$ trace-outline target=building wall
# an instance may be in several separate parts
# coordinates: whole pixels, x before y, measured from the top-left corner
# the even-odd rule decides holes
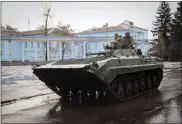
[[[45,42],[35,41],[11,41],[9,45],[9,42],[7,41],[2,41],[1,47],[2,57],[1,56],[3,62],[4,61],[45,61],[45,55],[46,51],[45,46]],[[77,59],[85,58],[86,57],[86,53],[91,53],[100,52],[104,51],[104,47],[115,39],[108,41],[106,37],[105,36],[106,40],[104,41],[81,41],[77,42],[73,41],[67,41],[64,46],[65,48],[65,52],[64,59],[76,58]],[[48,57],[48,61],[60,60],[62,57],[62,42],[58,42],[48,41],[47,43]],[[138,46],[138,47],[142,49],[142,52],[145,52],[145,49],[148,48],[150,48],[150,44],[147,44],[147,47],[145,45],[145,43],[143,43]],[[137,44],[139,44],[137,43],[142,41],[138,41],[134,43]],[[10,55],[9,52],[10,51],[11,53],[11,57],[8,55]],[[10,48],[12,49],[8,50],[10,45],[11,46]]]
[[[36,41],[32,42],[28,41],[30,42],[25,42],[24,51],[25,59],[27,61],[43,61],[47,60],[45,58],[46,53],[45,42]],[[57,60],[61,59],[62,53],[61,42],[55,42],[51,41],[50,43],[48,40],[47,45],[49,52],[48,59],[51,61]],[[69,51],[65,51],[65,59],[69,58],[70,54]]]
[[[6,40],[1,42],[1,52],[2,56],[1,57],[1,61],[45,61],[45,55],[46,51],[45,46],[45,42],[35,41],[11,41],[10,43]],[[73,42],[75,41],[67,41],[64,46],[65,50],[64,55],[64,59],[76,58],[78,59],[85,58],[86,56],[85,47],[87,47],[87,41]],[[50,51],[48,53],[48,61],[51,61],[58,60],[62,59],[62,42],[58,42],[48,41],[47,43],[48,49],[46,50]],[[9,53],[10,51],[11,53],[10,55]],[[94,47],[93,44],[92,47]],[[9,48],[10,45],[10,50]],[[11,58],[10,56],[11,55]]]
[[[136,41],[147,39],[148,39],[148,36],[147,31],[142,30],[141,32],[139,29],[133,29],[131,30],[125,30],[121,31],[109,32],[108,33],[104,32],[100,33],[99,31],[99,33],[95,32],[96,33],[81,34],[76,35],[79,37],[108,37],[106,36],[111,37],[113,37],[114,40],[114,34],[117,32],[119,35],[124,36],[125,36],[125,33],[128,32],[130,33],[131,37],[134,37],[132,38]]]
[[[11,41],[11,51],[12,49],[11,54],[11,58],[14,62],[15,61],[21,60],[21,55],[22,57],[21,50],[21,42],[17,41]]]
[[[86,45],[87,51],[85,52],[89,53],[100,52],[104,51],[104,46],[105,46],[110,43],[107,41],[101,41],[97,42],[93,41],[94,42],[88,42]]]
[[[1,44],[1,61],[5,61],[4,50],[4,41],[2,39]]]
[[[148,39],[148,32],[149,31],[145,30],[135,27],[133,27],[132,30],[136,32],[138,36],[138,38],[143,40],[144,39]]]
[[[9,48],[7,47],[9,46],[5,46],[6,42],[2,40],[1,41],[1,61],[6,61],[6,58],[5,57],[7,53],[5,52],[5,48]],[[8,45],[8,41],[7,44]]]
[[[3,41],[2,39],[1,44],[1,53],[2,51],[1,55],[2,53],[1,57],[1,61],[10,61],[8,60],[13,61],[17,61],[21,60],[21,55],[22,57],[21,50],[21,42],[17,41],[11,41],[10,43],[7,41]]]
[[[61,43],[59,42],[49,42],[49,52],[50,52],[49,56],[51,61],[54,60],[59,60],[61,55],[60,53],[61,49],[60,51],[61,47]]]
[[[97,33],[95,30],[95,33],[79,34],[76,36],[81,37],[104,37],[109,36],[107,37],[112,37],[114,41],[114,34],[117,32],[119,35],[124,36],[125,36],[125,32],[129,32],[131,37],[133,37],[135,43],[136,41],[136,44],[141,44],[137,46],[139,47],[137,48],[140,48],[144,54],[146,51],[146,49],[148,49],[147,45],[145,43],[141,43],[144,42],[147,38],[148,40],[148,32],[149,31],[145,30],[135,27],[133,27],[133,28],[129,30],[125,30],[112,32],[101,32]],[[90,46],[91,51],[97,51],[97,47],[92,47],[96,45],[99,46],[99,50],[98,51],[100,50],[101,52],[103,49],[103,43],[107,44],[109,42],[105,41],[102,41],[104,42],[99,42],[95,43],[97,42],[92,43],[92,45]]]
[[[7,41],[2,41],[1,47],[2,49],[2,56],[1,57],[2,61],[9,61],[9,42]]]
[[[91,31],[91,33],[83,34],[77,34],[77,37],[108,37],[106,36],[111,37],[115,38],[114,37],[114,35],[116,32],[120,34],[119,35],[123,36],[126,34],[124,33],[128,31],[129,33],[130,31],[130,35],[133,36],[134,36],[135,32],[136,31],[128,30],[123,30],[121,31],[107,32],[96,32],[96,31],[92,33]],[[137,33],[136,35],[138,35]]]
[[[24,48],[24,60],[27,61],[38,61],[36,60],[41,61],[45,61],[45,50],[43,42],[39,42],[39,47],[37,46],[37,42],[35,41],[25,41],[23,46]]]

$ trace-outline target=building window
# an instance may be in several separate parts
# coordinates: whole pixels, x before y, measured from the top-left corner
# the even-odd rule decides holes
[[[40,48],[40,42],[38,40],[37,45],[37,47]]]
[[[27,48],[27,41],[25,41],[25,48]]]
[[[31,41],[31,47],[33,47],[33,41]]]

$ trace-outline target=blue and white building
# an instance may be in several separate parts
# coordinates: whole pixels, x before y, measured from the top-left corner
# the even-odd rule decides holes
[[[139,44],[141,44],[137,47],[141,49],[144,54],[148,51],[147,50],[151,48],[151,45],[149,41],[148,43],[148,30],[146,29],[135,26],[133,22],[126,20],[120,24],[116,26],[109,26],[105,25],[104,27],[94,28],[84,31],[81,32],[76,35],[79,37],[100,37],[113,38],[114,40],[114,34],[117,33],[122,36],[126,35],[125,34],[125,32],[130,32],[131,37],[135,40],[134,41],[135,45]],[[97,51],[98,46],[103,46],[103,44],[106,44],[106,41],[101,41],[96,43],[94,42],[89,43],[89,44],[90,51]]]
[[[62,42],[60,42],[60,41],[64,41],[65,45],[64,44],[65,52],[64,59],[76,58],[80,59],[86,57],[86,53],[93,52],[99,52],[104,50],[104,46],[110,42],[114,41],[114,35],[116,32],[123,36],[124,36],[125,32],[130,32],[130,34],[133,38],[135,43],[136,44],[140,43],[139,48],[141,48],[144,53],[150,48],[151,48],[151,44],[148,41],[148,30],[134,26],[132,22],[128,21],[124,21],[124,22],[116,26],[112,26],[104,28],[103,27],[99,28],[94,28],[78,33],[73,36],[66,37],[62,35],[62,32],[58,29],[52,28],[48,29],[48,35],[46,38],[46,42],[35,40],[38,38],[45,38],[44,34],[44,30],[36,30],[20,32],[5,31],[1,31],[2,33],[2,37],[10,37],[11,39],[12,40],[2,40],[1,43],[1,61],[45,61],[45,54],[46,52],[45,43],[47,43],[47,51],[48,61],[58,60],[62,58]],[[25,38],[30,38],[34,39],[30,41],[27,40],[23,41],[22,40],[18,40],[17,41],[17,37],[27,39]],[[54,41],[49,41],[50,38],[60,39],[60,40],[59,42],[58,40]],[[99,40],[97,39],[101,38],[104,40]],[[84,40],[81,39],[86,39]],[[94,39],[92,40],[89,39]]]

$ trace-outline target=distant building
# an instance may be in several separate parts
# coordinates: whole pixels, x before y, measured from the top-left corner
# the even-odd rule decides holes
[[[130,34],[135,40],[139,40],[148,39],[148,30],[143,28],[138,27],[133,25],[133,22],[129,21],[128,22],[127,20],[122,23],[116,26],[108,26],[108,28],[104,27],[97,28],[93,28],[85,31],[83,31],[77,34],[78,37],[114,37],[114,35],[116,32],[120,34],[122,36],[126,35],[125,34],[125,32],[130,32]]]
[[[149,43],[148,42],[148,30],[134,25],[134,23],[130,21],[126,20],[120,24],[116,26],[113,26],[94,28],[84,31],[77,33],[77,36],[80,37],[109,37],[114,39],[114,34],[117,33],[122,36],[126,35],[125,34],[125,32],[130,32],[131,37],[133,37],[136,46],[137,44],[141,44],[137,46],[139,47],[137,48],[141,48],[143,52],[146,52],[146,48],[147,49],[149,48],[147,47]],[[94,49],[98,48],[95,46],[104,46],[101,44],[104,44],[108,41],[104,41],[99,43],[92,42],[94,43],[90,43],[90,51],[98,51]]]
[[[5,41],[2,40],[1,47],[1,61],[45,61],[45,57],[46,45],[44,44],[47,42],[40,41],[18,41],[12,40],[8,42],[7,40]],[[71,51],[71,46],[73,46],[71,42],[65,42],[67,43],[63,46],[66,47],[64,57],[64,59],[75,58],[83,58],[83,42],[79,43],[78,42],[74,44],[74,49],[73,47]],[[2,32],[2,36],[21,37],[30,37],[41,38],[45,37],[45,30],[43,29],[38,30],[24,31],[20,33],[14,32],[0,31]],[[52,41],[46,40],[48,41],[47,44],[48,47],[47,48],[49,52],[49,60],[58,60],[62,58],[61,56],[62,54],[62,49],[61,42]],[[60,30],[56,28],[49,28],[48,31],[47,39],[49,39],[51,37],[65,37],[63,32]],[[72,37],[76,34],[72,34],[73,35],[68,37]]]
[[[63,32],[60,30],[56,28],[48,28],[47,45],[47,49],[49,54],[48,56],[48,60],[50,61],[54,60],[58,60],[62,58],[62,46],[61,42],[51,41],[49,41],[49,38],[58,38],[62,39],[66,42],[64,46],[65,48],[65,52],[64,59],[75,58],[81,59],[86,57],[86,53],[95,52],[99,52],[104,51],[104,46],[110,42],[110,41],[114,41],[114,35],[116,32],[123,36],[125,35],[125,32],[130,32],[130,34],[133,38],[135,43],[135,45],[140,44],[138,47],[141,48],[143,53],[146,54],[147,50],[151,48],[151,45],[149,41],[148,43],[148,30],[135,26],[134,26],[133,22],[127,20],[122,23],[116,26],[110,26],[106,27],[94,28],[78,33],[71,34],[73,35],[68,37],[72,39],[73,37],[82,38],[82,37],[89,38],[87,37],[93,38],[93,41],[81,41],[77,42],[73,41],[65,41],[66,37],[65,37]],[[3,41],[2,39],[1,48],[1,61],[45,61],[45,52],[46,50],[45,45],[46,47],[45,42],[41,41],[13,41],[15,40],[7,41]],[[41,38],[45,37],[45,32],[44,28],[39,30],[35,30],[19,32],[9,31],[5,31],[1,30],[1,35],[3,36],[20,37],[30,37]],[[94,38],[99,38],[97,37],[101,37],[105,40],[102,41],[94,40]]]
[[[22,41],[2,41],[1,46],[1,61],[21,61],[22,55],[23,54],[25,61],[36,61],[35,58],[35,48],[36,50],[36,51],[39,55],[37,59],[39,61],[40,61],[42,57],[42,61],[45,61],[44,56],[45,46],[43,42],[39,42],[33,41],[35,42],[26,41],[22,43]],[[1,35],[4,36],[26,36],[28,37],[33,36],[40,37],[45,35],[45,30],[43,29],[39,29],[41,30],[37,30],[25,31],[21,32],[9,31],[1,30]],[[51,36],[55,37],[57,35],[61,35],[60,30],[51,28],[49,28],[48,31],[48,37],[52,37]],[[24,52],[22,51],[21,50],[23,46]]]

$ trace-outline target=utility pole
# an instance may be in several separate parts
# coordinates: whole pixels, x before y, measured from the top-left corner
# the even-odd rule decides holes
[[[29,28],[30,24],[30,18],[28,16],[28,29],[30,32],[30,26]]]
[[[45,13],[43,15],[45,18],[45,37],[47,37],[48,33],[47,28],[48,22],[49,16],[50,18],[50,13],[51,7],[45,9]],[[48,60],[47,51],[47,40],[45,43],[46,52],[45,50],[45,56],[46,62]]]
[[[105,23],[107,24],[102,26],[106,28],[106,35],[108,38],[108,23]]]
[[[46,37],[48,32],[47,31],[48,18],[50,15],[49,16],[50,10],[50,9],[49,7],[44,15],[46,17],[45,22],[45,35]]]

